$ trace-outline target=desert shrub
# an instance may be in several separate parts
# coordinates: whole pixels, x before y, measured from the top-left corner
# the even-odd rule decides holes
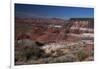
[[[23,52],[23,56],[27,58],[25,59],[28,60],[33,56],[35,51],[34,52],[34,48],[26,48],[28,49],[24,49]]]
[[[23,56],[23,52],[17,51],[15,53],[15,62],[24,61],[25,61],[26,58]]]
[[[38,46],[34,46],[30,47],[26,46],[28,47],[25,47],[19,51],[17,52],[15,52],[15,60],[16,62],[22,60],[20,61],[25,61],[25,62],[29,60],[33,60],[37,59],[41,57],[43,53],[43,49],[42,51]]]
[[[34,42],[38,45],[36,46],[41,46],[45,45],[45,43],[37,41]]]
[[[41,60],[45,63],[50,63],[51,60],[52,62],[53,58],[51,57],[46,57],[48,58],[44,58]]]
[[[91,54],[91,56],[94,56],[94,51],[92,51]]]
[[[43,51],[39,48],[37,47],[33,48],[35,47],[24,49],[23,54],[25,58],[26,56],[26,60],[28,60],[34,57],[36,58],[40,58],[42,54]]]
[[[86,52],[82,50],[78,52],[77,53],[77,57],[79,61],[82,61],[90,55]]]
[[[62,56],[61,56],[54,59],[53,62],[72,62],[76,61],[76,59],[73,55],[69,54],[67,54]]]
[[[43,59],[44,63],[57,63],[68,62],[72,62],[77,61],[76,57],[73,55],[67,54],[62,56],[56,57],[51,57],[45,58]]]

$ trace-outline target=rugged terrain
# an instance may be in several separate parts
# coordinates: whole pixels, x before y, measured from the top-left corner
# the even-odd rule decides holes
[[[36,64],[51,63],[70,62],[87,61],[93,61],[94,59],[94,23],[93,18],[72,18],[68,20],[65,20],[57,18],[15,18],[15,63],[16,65],[27,64]]]

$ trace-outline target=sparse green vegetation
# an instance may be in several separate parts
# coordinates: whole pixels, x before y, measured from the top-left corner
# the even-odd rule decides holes
[[[82,50],[78,52],[77,53],[77,57],[79,61],[82,61],[90,55],[86,52]]]
[[[31,47],[29,48],[27,47],[23,49],[22,50],[15,53],[15,61],[20,61],[20,59],[25,60],[23,61],[27,61],[31,59],[32,59],[32,60],[40,58],[40,56],[41,56],[43,52],[40,48],[36,47]]]

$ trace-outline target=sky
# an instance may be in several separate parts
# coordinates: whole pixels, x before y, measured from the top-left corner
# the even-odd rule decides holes
[[[42,5],[27,4],[15,4],[15,16],[18,17],[27,18],[31,17],[32,18],[36,17],[49,18],[59,18],[63,19],[76,18],[93,18],[94,16],[94,9],[92,8],[76,7],[72,7],[64,6],[56,6]]]

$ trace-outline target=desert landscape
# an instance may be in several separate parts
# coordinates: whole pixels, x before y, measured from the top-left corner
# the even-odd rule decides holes
[[[15,54],[15,65],[22,65],[35,64],[39,64],[56,63],[73,62],[91,61],[95,60],[94,59],[94,18],[92,17],[75,17],[67,19],[59,18],[51,17],[53,18],[41,17],[22,17],[16,16],[15,19]]]

